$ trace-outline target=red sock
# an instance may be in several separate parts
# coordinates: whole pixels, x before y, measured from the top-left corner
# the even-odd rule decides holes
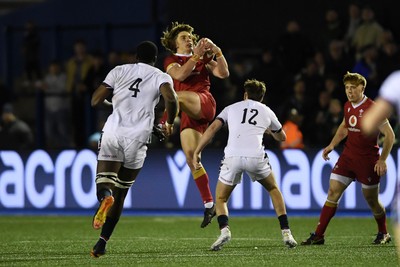
[[[383,217],[382,215],[378,215],[379,217],[374,216],[375,219],[378,225],[378,232],[380,232],[384,234],[388,233],[387,232],[386,221],[386,213],[383,213]]]
[[[323,236],[330,221],[334,216],[337,209],[337,204],[330,202],[326,201],[321,211],[319,222],[316,229],[315,234],[319,236]]]
[[[213,199],[209,185],[209,179],[207,174],[204,168],[203,167],[194,171],[192,174],[194,178],[199,191],[203,201],[203,204],[210,202],[213,202]]]

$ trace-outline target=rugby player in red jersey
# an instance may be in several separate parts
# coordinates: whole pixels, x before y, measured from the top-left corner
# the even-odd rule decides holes
[[[180,117],[180,137],[182,149],[185,155],[187,164],[189,167],[198,189],[202,198],[205,209],[203,222],[201,224],[202,228],[206,227],[215,215],[215,208],[213,198],[209,186],[209,178],[204,168],[196,169],[193,165],[193,155],[201,137],[212,120],[214,119],[216,111],[216,103],[214,98],[210,92],[210,74],[218,78],[223,79],[229,77],[228,65],[222,53],[220,48],[207,38],[203,38],[199,40],[199,36],[194,33],[194,28],[187,24],[173,22],[171,26],[163,32],[163,36],[161,40],[162,45],[172,54],[166,57],[164,63],[165,70],[173,79],[175,89],[177,93],[181,112]]]
[[[394,131],[386,118],[379,128],[373,135],[364,134],[361,125],[365,112],[374,104],[373,100],[369,99],[364,93],[367,81],[361,74],[348,72],[343,79],[345,90],[348,100],[344,105],[344,118],[335,135],[328,146],[324,149],[322,155],[325,160],[329,160],[329,153],[343,140],[347,137],[345,142],[343,151],[340,156],[331,173],[327,199],[321,211],[319,221],[314,233],[311,233],[310,237],[301,243],[303,245],[322,245],[325,241],[324,235],[330,221],[335,214],[341,197],[348,186],[354,181],[361,183],[363,195],[371,210],[378,227],[378,233],[372,244],[385,244],[391,241],[391,237],[387,230],[386,219],[386,212],[384,207],[380,202],[378,197],[379,193],[380,177],[384,175],[387,171],[386,160],[390,153],[394,142]],[[385,135],[381,154],[379,154],[379,147],[377,141],[380,133]]]

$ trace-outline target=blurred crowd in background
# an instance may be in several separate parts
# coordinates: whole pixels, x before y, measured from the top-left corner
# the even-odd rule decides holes
[[[272,149],[301,148],[323,148],[329,143],[343,117],[343,105],[347,98],[345,94],[342,78],[347,71],[361,73],[367,80],[366,95],[372,99],[376,97],[380,85],[389,73],[400,68],[399,41],[390,28],[384,28],[376,18],[372,6],[349,3],[346,17],[340,17],[336,9],[326,9],[324,29],[311,37],[305,34],[299,22],[295,20],[287,21],[286,28],[274,42],[252,50],[242,50],[221,47],[228,62],[230,70],[230,76],[227,80],[211,79],[211,90],[217,102],[217,113],[231,103],[242,100],[244,80],[253,78],[264,81],[268,87],[264,102],[274,110],[287,132],[288,140],[281,144],[269,140],[267,135],[265,142],[266,148]],[[135,51],[112,51],[106,55],[99,50],[89,52],[85,39],[77,39],[71,48],[74,55],[65,62],[53,60],[45,70],[41,68],[39,49],[41,42],[41,37],[34,20],[26,23],[21,57],[24,63],[24,74],[20,77],[16,77],[15,88],[8,88],[0,81],[0,101],[2,116],[0,131],[0,149],[31,149],[36,148],[55,149],[74,148],[78,149],[89,148],[96,149],[102,126],[111,110],[110,108],[94,109],[90,107],[91,94],[101,83],[109,71],[117,65],[134,62],[135,58]],[[25,122],[13,105],[16,100],[23,102],[24,92],[35,92],[38,114],[35,121]],[[180,148],[178,126],[175,133],[169,140],[162,142],[155,140],[149,145],[156,147]],[[227,131],[220,131],[213,141],[211,146],[218,148],[225,146]],[[398,137],[398,127],[396,118],[389,118]],[[162,70],[163,50],[160,46],[160,58],[157,64]],[[162,104],[157,114],[162,113]]]

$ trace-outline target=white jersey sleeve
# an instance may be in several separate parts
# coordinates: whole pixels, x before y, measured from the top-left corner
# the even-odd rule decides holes
[[[257,101],[251,100],[245,100],[231,105],[226,108],[216,117],[228,125],[229,135],[227,145],[225,148],[225,157],[233,156],[264,157],[263,135],[268,128],[274,131],[279,130],[282,126],[275,114],[269,107]]]
[[[110,86],[113,91],[112,101],[113,107],[113,111],[106,121],[103,131],[112,131],[121,136],[144,142],[146,142],[151,134],[155,116],[154,111],[155,107],[159,100],[160,94],[160,86],[164,83],[168,83],[173,84],[172,78],[167,74],[156,68],[147,64],[141,63],[127,64],[116,67],[107,74],[104,83]]]
[[[379,93],[381,98],[391,103],[397,112],[398,118],[400,118],[400,71],[396,71],[391,74],[386,78],[381,87]]]

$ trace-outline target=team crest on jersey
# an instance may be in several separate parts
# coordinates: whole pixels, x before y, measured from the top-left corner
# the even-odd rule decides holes
[[[351,115],[349,119],[349,124],[352,128],[353,127],[357,124],[357,117],[353,115]]]
[[[362,110],[361,108],[359,112],[359,117],[363,117],[362,116],[364,112],[363,108]]]

